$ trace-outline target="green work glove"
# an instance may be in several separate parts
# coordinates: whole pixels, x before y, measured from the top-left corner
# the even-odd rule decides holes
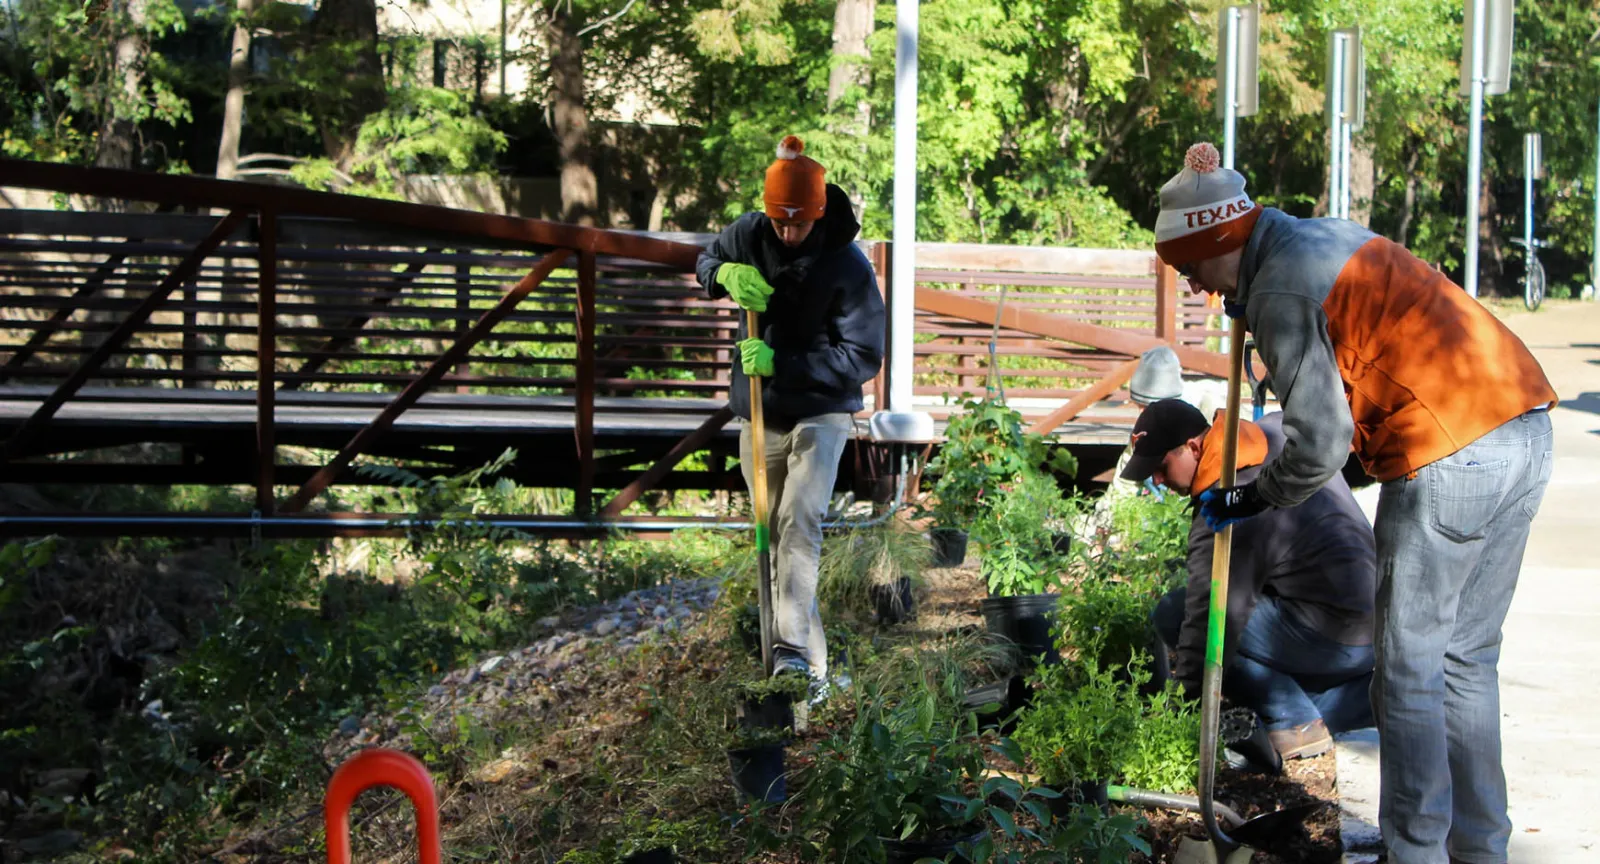
[[[743,371],[749,376],[770,377],[775,373],[774,356],[774,350],[759,338],[749,338],[737,343],[741,354]]]
[[[773,289],[762,276],[758,269],[752,265],[733,263],[723,263],[718,267],[716,280],[728,293],[731,298],[742,308],[763,313],[767,308],[767,298],[773,293]]]

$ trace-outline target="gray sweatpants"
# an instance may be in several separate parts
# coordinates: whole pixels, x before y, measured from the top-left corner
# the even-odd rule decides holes
[[[813,677],[826,681],[827,663],[826,642],[816,596],[822,537],[821,526],[835,483],[839,461],[852,430],[853,416],[843,412],[802,419],[788,433],[766,429],[765,441],[774,595],[774,647],[793,651],[808,661]],[[740,440],[741,467],[747,486],[752,485],[750,425],[742,425]]]
[[[1498,662],[1504,621],[1516,586],[1530,527],[1550,478],[1553,459],[1551,423],[1547,413],[1535,412],[1513,419],[1454,454],[1420,469],[1416,477],[1383,484],[1374,528],[1379,566],[1376,660],[1372,697],[1380,732],[1380,825],[1392,864],[1445,864],[1449,858],[1468,864],[1499,864],[1506,861],[1510,824],[1501,752]]]

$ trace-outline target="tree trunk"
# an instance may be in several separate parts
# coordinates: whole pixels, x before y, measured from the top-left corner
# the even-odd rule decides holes
[[[1371,143],[1362,136],[1352,134],[1350,166],[1351,176],[1349,181],[1350,195],[1350,219],[1364,226],[1369,226],[1376,185],[1376,170]]]
[[[147,49],[142,32],[146,17],[145,0],[128,0],[124,32],[119,34],[113,50],[114,60],[113,77],[120,79],[122,91],[110,97],[103,113],[96,145],[95,166],[128,170],[134,167],[137,129],[130,115],[141,100],[142,74],[142,60]]]
[[[867,40],[873,29],[876,1],[872,0],[839,0],[836,9],[832,40],[834,61],[830,72],[827,99],[829,111],[836,107],[851,86],[864,86],[867,82],[869,53]]]
[[[1409,228],[1414,215],[1419,180],[1416,171],[1421,149],[1413,148],[1407,157],[1405,191],[1399,223],[1394,241],[1402,246],[1406,246],[1409,238]]]
[[[1480,214],[1478,229],[1479,241],[1479,296],[1486,296],[1499,293],[1498,289],[1505,271],[1504,253],[1497,241],[1498,235],[1496,231],[1498,197],[1495,193],[1495,179],[1489,158],[1484,160],[1481,173]]]
[[[231,179],[236,176],[242,123],[242,118],[251,36],[247,19],[252,10],[254,0],[237,0],[237,10],[241,19],[236,25],[232,39],[228,78],[228,89],[225,97],[223,119],[215,176],[220,179]]]
[[[386,89],[378,47],[376,0],[323,0],[313,20],[312,32],[320,48],[335,49],[345,46],[355,46],[353,61],[343,75],[343,91],[320,101],[322,110],[319,124],[326,154],[343,171],[348,171],[354,162],[357,137],[362,124],[369,115],[382,109],[386,99]]]
[[[874,27],[876,0],[839,0],[836,9],[832,40],[833,48],[833,65],[830,71],[827,99],[831,130],[836,134],[856,138],[858,145],[860,165],[867,165],[867,144],[871,121],[871,106],[864,93],[870,79],[868,39]],[[858,220],[863,218],[866,199],[864,177],[857,173],[858,182],[847,182],[847,191]],[[839,111],[839,104],[852,87],[862,88],[861,97],[856,103],[853,115]]]
[[[590,164],[589,132],[585,102],[584,53],[582,40],[577,34],[578,25],[567,12],[565,4],[558,3],[547,25],[547,36],[551,50],[549,103],[561,165],[562,222],[594,226],[598,203],[597,180]]]

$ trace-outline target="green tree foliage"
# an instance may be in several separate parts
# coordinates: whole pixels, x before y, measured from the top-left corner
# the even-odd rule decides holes
[[[925,0],[921,5],[918,189],[921,240],[1125,247],[1149,246],[1159,186],[1176,170],[1189,143],[1222,137],[1215,111],[1215,33],[1220,0]],[[878,1],[865,60],[836,53],[835,6],[830,0],[668,0],[626,3],[573,0],[560,5],[582,44],[582,109],[591,116],[584,136],[608,136],[605,146],[564,150],[592,159],[639,159],[667,201],[666,228],[713,230],[758,204],[764,170],[780,137],[794,132],[861,206],[866,236],[887,237],[892,223],[895,6]],[[1356,177],[1354,210],[1370,214],[1371,226],[1459,277],[1465,204],[1466,104],[1458,92],[1462,8],[1450,0],[1273,0],[1262,9],[1260,113],[1240,121],[1238,162],[1258,200],[1306,217],[1326,212],[1326,124],[1322,110],[1328,33],[1339,26],[1361,25],[1367,56],[1368,110],[1355,144],[1372,163]],[[300,169],[307,180],[353,173],[356,190],[393,194],[395,174],[479,169],[508,147],[521,171],[554,174],[561,168],[545,115],[551,69],[541,47],[520,58],[537,72],[528,93],[488,105],[473,95],[415,91],[418,41],[385,33],[372,45],[369,0],[345,0],[313,13],[287,3],[259,3],[250,14],[258,44],[247,104],[246,149],[330,160]],[[215,137],[233,13],[225,5],[184,12],[171,0],[118,4],[20,0],[7,7],[0,103],[0,145],[9,154],[89,163],[108,118],[136,122],[148,167],[208,169],[203,147],[181,148],[189,159],[151,154],[150,142]],[[1488,100],[1485,145],[1486,284],[1513,287],[1521,265],[1502,239],[1520,233],[1522,134],[1543,132],[1547,175],[1540,181],[1539,232],[1555,244],[1546,261],[1557,287],[1582,280],[1591,241],[1595,94],[1600,88],[1600,8],[1588,0],[1553,0],[1517,8],[1513,92]],[[640,101],[676,116],[684,131],[668,145],[640,133],[612,139],[603,119],[616,105]],[[146,44],[132,91],[108,47],[131,33]],[[521,10],[537,46],[552,5],[529,1]],[[829,92],[829,77],[841,62],[865,63],[843,94]],[[198,34],[208,21],[211,49],[198,50]],[[384,69],[383,93],[373,92],[375,63]]]
[[[85,3],[80,0],[18,0],[0,5],[0,69],[0,149],[6,156],[54,161],[94,162],[103,131],[115,120],[143,126],[177,126],[192,121],[189,102],[174,89],[175,68],[167,57],[147,46],[186,27],[185,15],[173,0],[144,0],[138,3]],[[112,46],[124,38],[146,48],[131,58],[131,66],[121,67]]]

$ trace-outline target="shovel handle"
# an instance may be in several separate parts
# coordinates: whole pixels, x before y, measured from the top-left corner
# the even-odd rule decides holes
[[[1217,749],[1220,736],[1220,700],[1233,528],[1230,524],[1215,532],[1205,661],[1202,688],[1198,797],[1204,823],[1221,860],[1240,845],[1227,835],[1219,821],[1214,801]],[[1236,483],[1240,403],[1245,352],[1245,322],[1235,318],[1231,324],[1229,381],[1223,443],[1221,488],[1229,488]]]
[[[749,374],[750,398],[751,465],[753,518],[758,564],[758,593],[762,661],[766,676],[772,675],[773,611],[769,542],[769,511],[762,378]],[[756,311],[746,309],[746,330],[749,338],[760,338],[759,316]]]
[[[352,804],[364,790],[377,786],[390,786],[400,789],[411,799],[415,812],[420,864],[441,864],[441,848],[436,793],[430,775],[420,761],[406,753],[388,748],[374,748],[358,752],[340,765],[331,778],[324,798],[324,819],[329,864],[351,864],[349,814]]]

